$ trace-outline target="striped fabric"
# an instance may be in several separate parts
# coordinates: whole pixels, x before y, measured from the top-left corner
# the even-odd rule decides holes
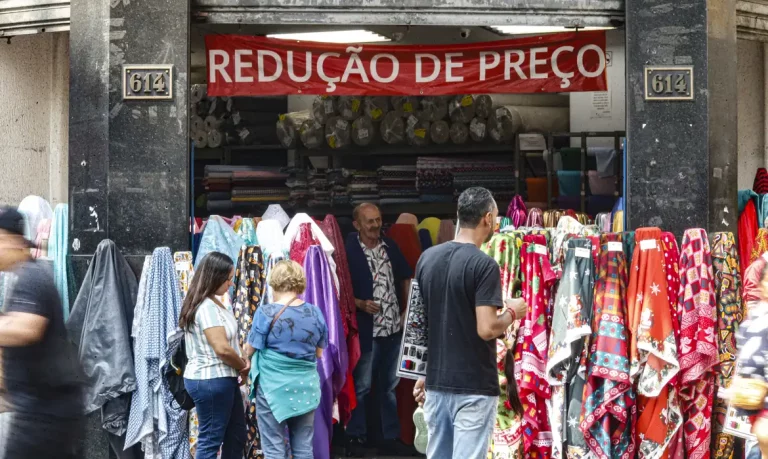
[[[207,380],[226,377],[238,377],[237,371],[222,361],[217,355],[205,336],[204,331],[214,327],[224,327],[230,346],[239,351],[237,323],[231,309],[224,310],[211,299],[206,299],[199,306],[193,323],[189,329],[185,331],[185,342],[187,356],[189,360],[184,373],[184,378],[195,380]]]
[[[753,186],[753,191],[760,195],[768,193],[768,171],[764,168],[758,168],[754,181]]]

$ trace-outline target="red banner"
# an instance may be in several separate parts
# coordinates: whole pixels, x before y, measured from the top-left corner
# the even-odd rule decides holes
[[[208,76],[208,94],[212,96],[250,96],[316,94],[355,95],[447,95],[471,93],[521,93],[603,91],[607,89],[606,76],[605,31],[565,33],[470,44],[427,46],[384,45],[347,45],[283,40],[241,35],[206,35],[206,49]]]

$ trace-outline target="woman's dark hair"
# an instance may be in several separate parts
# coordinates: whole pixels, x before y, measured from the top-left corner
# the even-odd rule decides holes
[[[507,349],[507,350],[504,360],[504,373],[507,380],[506,391],[507,398],[510,404],[511,410],[514,414],[520,416],[523,412],[523,407],[518,393],[517,384],[514,374],[514,354],[513,349]]]
[[[227,255],[217,252],[211,252],[205,256],[194,274],[190,284],[189,291],[184,300],[180,314],[179,325],[180,329],[186,329],[190,327],[194,320],[199,305],[207,298],[213,297],[218,289],[229,279],[233,268],[233,264],[231,260]]]

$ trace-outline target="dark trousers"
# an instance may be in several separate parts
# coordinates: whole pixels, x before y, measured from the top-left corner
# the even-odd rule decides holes
[[[79,450],[84,432],[84,421],[79,418],[68,419],[55,417],[48,415],[39,415],[13,412],[0,414],[0,437],[3,444],[0,448],[1,457],[5,459],[38,459],[42,458],[79,459]]]

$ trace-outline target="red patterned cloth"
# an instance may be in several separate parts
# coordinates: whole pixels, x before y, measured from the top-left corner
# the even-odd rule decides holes
[[[303,266],[304,260],[309,249],[313,245],[319,245],[320,243],[313,234],[310,223],[303,223],[299,225],[299,229],[297,234],[290,246],[290,259],[298,263]]]
[[[764,168],[758,168],[754,181],[753,186],[753,191],[758,194],[764,194],[768,193],[768,171]]]
[[[515,377],[524,411],[522,426],[525,456],[529,459],[547,459],[551,457],[552,439],[545,400],[550,398],[550,389],[545,374],[548,349],[549,323],[547,315],[551,308],[551,292],[556,276],[550,265],[545,237],[540,235],[529,235],[524,237],[524,242],[521,250],[522,294],[529,307],[518,334],[515,357]]]
[[[667,275],[668,287],[667,291],[669,300],[672,324],[675,335],[675,341],[679,346],[680,336],[680,326],[677,309],[680,286],[679,265],[680,254],[678,245],[674,235],[669,232],[663,232],[661,241],[664,254],[664,262]],[[678,429],[674,436],[671,439],[664,459],[684,459],[685,452],[685,448],[682,429]],[[679,373],[669,382],[679,392]]]
[[[595,295],[591,345],[580,428],[590,449],[597,459],[630,459],[634,457],[635,447],[634,419],[635,400],[629,373],[628,334],[626,327],[626,310],[627,266],[620,234],[604,234],[601,238],[597,280],[595,284]]]
[[[670,442],[682,423],[682,414],[680,410],[677,391],[670,382],[679,370],[677,351],[667,288],[668,284],[661,241],[661,231],[657,228],[642,228],[635,231],[636,244],[633,256],[627,293],[628,326],[630,333],[630,374],[637,387],[638,394],[637,441],[639,459],[656,459],[663,456]]]
[[[755,203],[753,199],[749,199],[744,209],[739,216],[738,223],[738,244],[742,278],[745,274],[746,270],[753,260],[752,258],[753,250],[759,226],[757,219],[757,212]]]
[[[685,232],[680,260],[681,282],[678,312],[681,324],[681,333],[679,355],[681,383],[681,405],[684,416],[683,430],[686,449],[686,457],[690,459],[708,459],[710,454],[711,423],[713,400],[715,389],[715,367],[719,362],[719,351],[715,336],[716,310],[716,299],[714,291],[714,279],[710,246],[706,232],[702,229],[690,229]]]
[[[320,228],[334,247],[333,257],[336,265],[336,272],[339,282],[339,302],[347,345],[349,363],[346,381],[338,400],[339,407],[340,421],[345,426],[357,404],[352,373],[361,355],[356,312],[351,277],[349,272],[344,242],[338,223],[333,215],[327,215],[324,221],[319,223]]]

